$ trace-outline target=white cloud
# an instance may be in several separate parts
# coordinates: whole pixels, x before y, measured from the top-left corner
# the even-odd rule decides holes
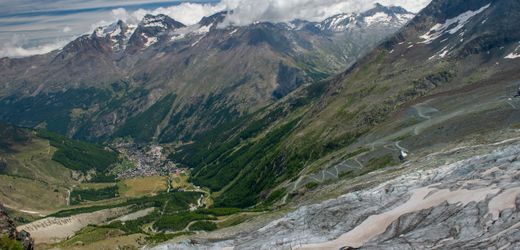
[[[300,19],[312,21],[319,21],[336,14],[362,11],[373,7],[375,3],[380,3],[384,5],[392,5],[401,6],[411,11],[416,12],[425,7],[431,0],[282,0],[223,0],[219,3],[215,4],[204,4],[186,3],[176,6],[165,8],[160,8],[153,10],[147,10],[141,9],[130,14],[132,16],[137,19],[141,19],[146,14],[165,14],[185,24],[190,25],[198,22],[201,18],[218,12],[224,10],[234,10],[234,13],[227,18],[226,24],[241,25],[246,25],[256,21],[264,21],[279,22],[290,21],[296,19]]]
[[[188,3],[184,3],[177,6],[168,7],[164,8],[159,8],[151,11],[142,9],[140,9],[132,13],[133,17],[139,20],[143,18],[147,14],[165,14],[186,25],[191,25],[196,23],[200,21],[203,17],[208,16],[221,11],[228,9],[228,5],[224,3],[214,4],[204,4]]]
[[[224,10],[234,10],[233,14],[228,17],[225,24],[246,25],[256,21],[263,21],[280,22],[301,19],[315,21],[319,21],[335,14],[349,12],[356,12],[368,9],[378,2],[385,5],[396,5],[401,6],[413,12],[417,12],[432,0],[222,0],[218,3],[183,3],[179,5],[154,9],[140,9],[133,11],[123,8],[117,8],[90,13],[77,13],[69,15],[57,16],[20,17],[21,21],[25,20],[28,24],[3,27],[8,31],[13,31],[8,35],[0,36],[0,56],[10,56],[17,57],[45,53],[61,47],[78,35],[92,32],[96,27],[108,25],[117,20],[122,20],[128,23],[136,24],[147,14],[165,14],[187,25],[195,24],[202,18]],[[13,33],[25,35],[28,39],[21,41],[9,42]],[[95,0],[102,4],[105,0]],[[51,22],[55,27],[49,27]],[[53,24],[62,24],[57,27]]]
[[[11,58],[24,57],[48,53],[55,50],[63,48],[69,41],[61,40],[63,41],[56,41],[55,43],[51,43],[35,46],[36,47],[25,48],[21,46],[14,42],[7,44],[3,45],[0,49],[0,58],[5,57],[13,57]]]

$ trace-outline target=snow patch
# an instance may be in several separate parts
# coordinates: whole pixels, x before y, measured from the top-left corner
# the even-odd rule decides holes
[[[487,4],[487,5],[475,11],[469,11],[465,12],[454,18],[449,19],[448,18],[444,24],[437,24],[432,27],[428,32],[420,37],[423,41],[420,43],[428,44],[439,38],[445,34],[451,34],[451,35],[455,34],[465,26],[469,22],[471,18],[481,13],[485,10],[490,7],[491,4]]]
[[[145,41],[144,47],[146,48],[153,45],[153,44],[157,43],[158,39],[157,37],[148,37],[147,35],[143,34],[142,36],[145,38],[146,42]]]
[[[519,54],[513,53],[510,54],[505,57],[505,59],[515,59],[520,58],[520,52]]]
[[[113,51],[123,50],[125,49],[129,39],[134,32],[137,27],[136,25],[127,25],[121,22],[117,22],[107,26],[99,27],[95,30],[92,36],[109,39],[111,41],[112,47],[111,45]]]
[[[205,36],[201,36],[198,40],[194,42],[191,46],[192,47],[198,44]]]
[[[170,40],[171,41],[176,41],[181,40],[186,37],[186,34],[176,34],[172,36]]]
[[[207,25],[209,26],[200,26],[198,30],[197,29],[197,33],[202,34],[208,33],[210,31],[211,27],[211,25]]]
[[[447,56],[446,55],[450,54],[449,53],[449,49],[446,47],[440,52],[439,57],[443,58]]]
[[[345,31],[355,26],[356,22],[356,18],[354,14],[340,14],[333,17],[329,18],[322,22],[316,25],[317,28],[323,31],[324,30],[330,30],[336,32],[340,32]]]
[[[366,26],[370,26],[374,24],[379,23],[391,22],[392,18],[392,17],[387,14],[382,12],[378,12],[372,16],[366,17],[364,18],[364,22],[368,25]]]
[[[415,15],[413,14],[397,14],[396,17],[398,21],[401,25],[403,25],[407,23],[415,17]]]
[[[506,59],[516,59],[520,58],[520,44],[513,52],[504,57]]]
[[[164,23],[165,19],[165,17],[163,16],[146,16],[142,21],[142,25],[145,27],[157,27],[161,29],[166,30],[167,28],[166,24]]]

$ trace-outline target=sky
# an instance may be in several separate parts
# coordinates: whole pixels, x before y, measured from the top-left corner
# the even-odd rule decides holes
[[[109,24],[120,19],[130,23],[138,23],[145,14],[165,14],[187,25],[195,24],[203,17],[225,10],[234,10],[233,14],[226,19],[225,24],[230,25],[246,25],[256,21],[284,22],[293,20],[297,18],[312,21],[319,21],[335,14],[361,11],[369,9],[377,2],[386,5],[396,5],[401,6],[413,12],[418,12],[430,2],[430,0],[147,0],[0,0],[0,57],[20,57],[46,53],[61,48],[76,37],[92,32],[96,27]]]

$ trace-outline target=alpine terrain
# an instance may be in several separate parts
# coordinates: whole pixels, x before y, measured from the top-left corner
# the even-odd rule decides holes
[[[363,11],[338,14],[317,22],[301,19],[284,22],[257,21],[243,26],[230,23],[243,8],[231,9],[202,18],[197,24],[186,25],[165,14],[147,15],[138,23],[119,21],[99,28],[50,53],[19,58],[0,58],[0,192],[1,214],[9,227],[0,243],[28,249],[98,249],[520,249],[520,25],[520,1],[505,0],[433,0],[416,14],[401,7],[377,4]]]

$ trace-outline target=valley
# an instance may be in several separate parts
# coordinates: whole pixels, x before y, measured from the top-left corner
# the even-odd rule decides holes
[[[520,163],[520,60],[518,56],[520,3],[506,0],[433,0],[417,14],[400,7],[377,4],[359,12],[337,14],[320,21],[294,20],[279,22],[260,21],[234,26],[239,10],[220,11],[187,26],[165,14],[146,14],[136,23],[120,20],[80,36],[61,49],[28,58],[0,58],[0,75],[5,83],[0,86],[0,200],[20,234],[29,233],[37,249],[485,249],[514,249],[519,247],[520,217]]]

